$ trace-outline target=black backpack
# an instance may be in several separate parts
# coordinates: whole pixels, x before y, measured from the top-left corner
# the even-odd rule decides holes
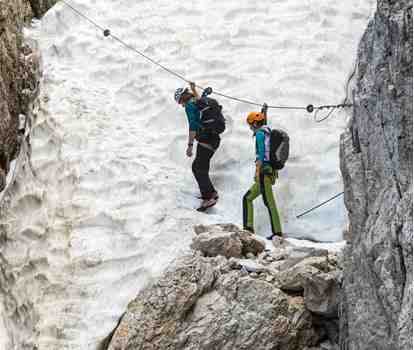
[[[289,137],[286,132],[278,129],[274,129],[270,131],[270,162],[273,168],[277,170],[281,170],[284,166],[289,156]]]
[[[203,129],[210,132],[217,134],[222,134],[225,130],[225,119],[222,113],[222,106],[214,99],[207,97],[203,97],[195,102],[200,112],[200,117]]]

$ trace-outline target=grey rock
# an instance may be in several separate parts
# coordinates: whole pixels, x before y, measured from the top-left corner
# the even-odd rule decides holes
[[[326,342],[321,343],[319,348],[321,349],[319,350],[340,350],[338,345],[336,344],[334,344],[328,341],[324,341]]]
[[[317,347],[310,347],[312,348],[307,347],[302,350],[340,350],[339,346],[336,344],[332,343],[328,341],[326,341],[322,343]]]
[[[128,305],[128,311],[123,318],[108,349],[135,349],[130,344],[147,343],[146,349],[166,349],[168,344],[175,340],[182,318],[191,311],[200,296],[210,290],[216,278],[214,267],[210,262],[195,253],[180,259],[174,267],[167,270],[163,276],[152,288],[148,288],[142,291],[137,298]]]
[[[225,256],[227,258],[234,257],[238,257],[238,258],[242,256],[242,250],[243,246],[241,241],[236,233],[218,232],[205,232],[199,234],[193,241],[190,247],[203,253],[207,256],[213,257],[219,255]]]
[[[232,257],[226,260],[223,253],[214,257],[204,256],[204,250],[196,251],[177,260],[164,274],[159,280],[138,294],[137,298],[129,305],[109,344],[108,350],[163,349],[187,350],[212,349],[223,350],[240,349],[280,349],[293,350],[322,345],[319,340],[328,338],[333,343],[337,340],[338,327],[336,290],[332,284],[335,283],[336,259],[334,255],[328,257],[327,253],[297,248],[281,243],[279,251],[262,253],[254,259],[243,259]],[[193,240],[193,245],[198,249],[201,241],[210,237],[209,251],[231,251],[223,248],[223,240],[236,240],[239,231],[234,225],[222,226],[215,225],[198,228],[198,234]],[[291,260],[292,267],[284,272],[271,268],[274,263],[285,263]],[[261,263],[270,256],[283,254],[287,259],[273,262],[267,266]],[[238,253],[242,250],[238,244]],[[225,264],[229,269],[221,268]]]
[[[266,281],[270,283],[274,281],[275,277],[271,275],[267,275],[265,278]]]
[[[348,130],[341,138],[341,167],[345,188],[345,202],[349,215],[350,226],[346,238],[348,242],[344,254],[343,292],[341,307],[341,344],[343,349],[412,350],[412,339],[412,175],[412,30],[412,0],[379,0],[376,12],[359,45],[353,95],[353,114]]]
[[[251,259],[255,259],[255,255],[254,254],[249,252],[249,253],[246,254],[246,258]]]
[[[333,272],[327,273],[320,273],[313,275],[309,278],[308,277],[304,287],[304,294],[305,304],[308,310],[312,311],[313,313],[327,317],[338,317],[339,289],[339,285],[337,277],[337,273]]]
[[[259,273],[264,272],[269,270],[266,267],[255,261],[253,261],[249,259],[241,259],[237,262],[249,272],[254,272]]]
[[[278,236],[274,236],[272,239],[272,244],[275,245],[273,246],[279,250],[285,248],[291,245],[289,242],[282,238]]]
[[[198,225],[194,226],[194,232],[198,235],[202,233],[210,232],[213,231],[232,232],[236,232],[241,231],[239,227],[231,223],[226,223],[228,224],[224,224],[204,225]]]
[[[231,269],[238,269],[238,271],[242,267],[239,261],[239,259],[234,258],[230,258],[229,261],[229,265]]]
[[[265,244],[261,239],[247,231],[242,230],[238,232],[239,239],[241,240],[243,247],[243,254],[246,255],[250,253],[256,256],[262,252],[263,252],[265,248]]]
[[[314,257],[321,257],[328,258],[329,254],[334,264],[338,258],[334,255],[328,253],[327,249],[322,249],[311,247],[307,247],[295,246],[291,244],[287,241],[283,239],[277,237],[273,239],[276,249],[272,251],[266,252],[259,256],[259,259],[264,263],[272,263],[272,266],[277,265],[283,269],[287,269],[299,263],[303,260],[307,258]],[[274,264],[274,262],[279,262],[283,260],[283,264],[278,263]]]
[[[283,271],[277,276],[277,279],[281,289],[285,291],[292,292],[303,292],[308,279],[310,279],[315,275],[319,273],[318,269],[312,266],[308,265],[298,265]]]
[[[286,249],[288,255],[290,259],[302,259],[312,257],[327,257],[329,252],[325,249],[321,249],[312,247],[297,247],[291,246]]]
[[[237,270],[224,274],[219,274],[215,258],[207,258],[194,253],[177,260],[176,264],[167,271],[160,280],[140,293],[135,300],[131,302],[126,313],[115,332],[108,348],[109,350],[156,349],[184,349],[188,350],[205,349],[264,349],[281,348],[289,350],[297,349],[318,344],[319,335],[312,322],[312,315],[306,308],[302,297],[293,298],[283,292],[273,284],[251,276],[256,273],[243,277]]]
[[[249,273],[246,268],[245,268],[241,266],[240,272],[241,274],[241,276],[248,276],[249,274]]]
[[[33,13],[33,16],[39,18],[59,0],[29,0],[30,6]]]
[[[23,0],[16,0],[10,1],[0,0],[0,116],[0,191],[5,188],[7,174],[10,168],[10,162],[17,157],[19,149],[19,114],[29,114],[30,105],[36,95],[40,76],[39,67],[39,58],[33,54],[32,49],[23,42],[22,28],[34,15],[32,4],[38,8],[40,16],[56,1],[52,0],[33,0],[29,1]]]
[[[240,229],[236,226],[231,224],[219,224],[206,226],[200,225],[194,228],[196,235],[191,246],[193,249],[198,250],[207,256],[214,256],[221,255],[227,257],[225,258],[235,257],[239,258],[243,256],[256,256],[265,250],[265,245],[261,240],[249,232]]]
[[[38,348],[38,330],[36,324],[39,318],[36,302],[39,300],[36,293],[38,288],[49,277],[39,271],[31,273],[32,267],[41,260],[28,262],[30,253],[23,253],[27,258],[19,257],[16,264],[16,258],[19,254],[17,240],[24,240],[24,232],[17,229],[13,238],[8,236],[9,232],[6,228],[5,222],[10,220],[12,203],[21,202],[18,194],[27,184],[22,180],[33,179],[33,175],[30,171],[29,164],[30,147],[28,140],[30,126],[33,122],[36,111],[35,106],[39,90],[39,82],[41,77],[39,53],[34,43],[25,41],[22,32],[24,27],[34,16],[28,0],[0,0],[0,193],[0,214],[1,218],[0,233],[0,302],[1,318],[5,320],[6,345],[7,349],[17,349],[22,350]],[[16,168],[26,174],[30,173],[29,177],[24,177],[17,171],[10,177],[10,165],[12,160],[16,160]],[[36,200],[40,185],[36,182],[33,193]],[[12,243],[11,255],[6,254],[8,245]],[[19,122],[24,114],[24,123]],[[20,268],[24,273],[25,277],[19,272]],[[20,258],[25,263],[20,265]],[[6,181],[9,176],[10,182]]]

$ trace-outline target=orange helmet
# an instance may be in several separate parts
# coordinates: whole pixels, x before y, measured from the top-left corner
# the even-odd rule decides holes
[[[251,125],[255,122],[265,121],[266,118],[264,114],[260,112],[250,112],[247,117],[247,122],[250,126]]]

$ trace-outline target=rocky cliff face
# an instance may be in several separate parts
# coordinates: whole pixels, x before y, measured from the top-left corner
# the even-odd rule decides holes
[[[233,349],[334,350],[338,339],[337,298],[339,273],[335,256],[322,249],[296,247],[280,239],[274,241],[276,247],[274,251],[264,251],[264,244],[253,235],[232,225],[214,225],[196,228],[197,236],[193,239],[192,252],[178,259],[157,282],[140,292],[135,300],[130,303],[127,310],[109,343],[109,350],[160,349],[192,350],[209,349]]]
[[[28,141],[30,136],[30,126],[35,114],[35,107],[39,90],[40,70],[40,59],[34,43],[28,43],[24,41],[22,33],[23,27],[31,18],[41,16],[54,1],[0,0],[0,217],[21,222],[23,218],[19,216],[9,216],[10,198],[19,192],[4,191],[7,175],[12,175],[18,172],[9,172],[11,161],[17,158],[16,165],[23,168],[21,173],[30,174],[30,146]],[[33,312],[33,294],[30,299],[26,296],[35,293],[27,288],[27,281],[24,277],[31,268],[27,263],[22,269],[16,269],[14,263],[18,263],[19,250],[14,248],[10,251],[14,258],[7,260],[6,242],[15,247],[15,242],[5,234],[7,225],[3,219],[0,225],[0,350],[35,348],[31,340],[32,336],[35,332],[33,325],[37,315]],[[15,201],[19,202],[20,198],[16,196]],[[8,176],[9,180],[13,180],[13,176]]]
[[[18,135],[19,131],[19,116],[28,115],[30,103],[36,94],[39,79],[38,70],[39,58],[31,56],[31,48],[23,42],[22,30],[24,25],[32,18],[41,16],[56,0],[0,0],[0,113],[1,117],[0,122],[0,191],[4,188],[11,161],[17,156],[19,145]]]
[[[399,350],[412,348],[412,141],[412,2],[408,0],[395,1],[379,0],[377,10],[360,43],[358,54],[358,63],[353,100],[354,109],[349,131],[341,137],[341,166],[345,187],[345,202],[349,213],[350,225],[345,256],[342,344],[344,349],[354,350],[369,349]]]

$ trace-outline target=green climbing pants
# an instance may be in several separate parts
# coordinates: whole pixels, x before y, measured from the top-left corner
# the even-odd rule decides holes
[[[267,208],[269,213],[271,224],[273,234],[281,234],[282,232],[279,215],[273,194],[272,185],[274,185],[277,175],[277,173],[272,170],[265,169],[264,173],[260,175],[259,179],[255,178],[255,182],[243,197],[243,223],[244,229],[254,232],[254,216],[253,201],[261,194],[265,205]]]

